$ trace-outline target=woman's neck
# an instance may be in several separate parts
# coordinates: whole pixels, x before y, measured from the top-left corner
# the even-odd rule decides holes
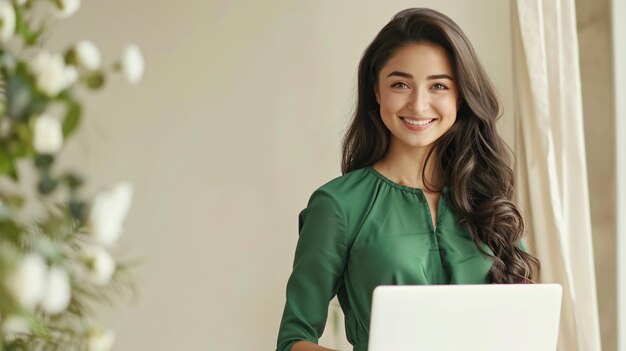
[[[428,192],[427,188],[424,185],[424,180],[422,176],[423,167],[429,150],[428,148],[410,149],[397,145],[397,143],[392,142],[387,153],[384,158],[375,163],[373,167],[386,177],[398,184],[421,189]],[[438,175],[432,174],[435,169],[436,155],[433,150],[424,173],[425,180],[431,188],[440,184]]]

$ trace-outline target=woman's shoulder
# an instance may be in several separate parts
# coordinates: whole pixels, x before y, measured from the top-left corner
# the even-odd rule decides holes
[[[369,202],[368,197],[372,196],[376,181],[371,172],[365,167],[334,178],[328,181],[313,191],[310,197],[306,208],[301,211],[301,221],[304,215],[314,213],[324,216],[331,216],[325,218],[343,218],[347,226],[347,232],[352,233],[359,220],[366,211]]]
[[[373,184],[371,174],[366,167],[364,167],[336,177],[328,181],[316,189],[311,195],[311,199],[318,197],[324,197],[332,199],[338,204],[344,206],[354,202],[355,197],[357,197],[371,193],[367,191]]]

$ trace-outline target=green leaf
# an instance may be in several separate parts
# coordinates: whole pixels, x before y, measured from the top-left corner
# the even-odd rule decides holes
[[[24,118],[28,115],[29,105],[31,104],[32,96],[32,90],[26,79],[20,74],[17,74],[10,76],[7,86],[7,100],[8,110],[10,117],[16,120],[20,120]]]
[[[84,222],[86,217],[86,203],[83,201],[72,200],[69,204],[69,208],[72,215],[72,216],[80,222]]]
[[[15,159],[6,151],[4,147],[0,147],[0,175],[6,174],[10,177],[15,181],[19,180],[18,179],[17,171],[16,166]]]
[[[16,71],[8,75],[8,83],[6,89],[8,111],[11,118],[15,120],[22,120],[33,114],[41,114],[45,109],[48,103],[49,99],[41,94],[35,89],[33,81],[28,72],[28,68],[24,62],[18,62]]]
[[[46,155],[42,154],[41,155],[37,155],[35,159],[35,164],[37,168],[45,170],[48,170],[51,166],[54,161],[54,157],[52,155],[44,154]]]
[[[64,57],[64,62],[67,64],[74,65],[72,66],[77,66],[78,62],[76,51],[75,52],[74,48],[71,48],[67,50],[66,51],[63,57]]]
[[[84,182],[82,178],[77,174],[70,172],[69,172],[62,176],[61,179],[64,183],[65,182],[71,191],[76,191],[83,183]]]
[[[30,46],[36,43],[45,30],[43,25],[38,29],[32,30],[30,25],[24,18],[21,10],[18,6],[14,6],[16,19],[15,30],[23,39],[26,44]]]
[[[0,222],[0,233],[2,233],[1,239],[7,239],[12,242],[16,244],[20,242],[20,238],[21,236],[22,230],[17,223],[16,223],[11,219],[6,219],[1,221]]]
[[[87,87],[93,90],[95,90],[99,89],[104,85],[105,81],[105,77],[103,73],[99,71],[94,71],[88,73],[85,79],[85,83]]]
[[[58,184],[58,183],[59,182],[52,178],[49,172],[42,172],[41,177],[38,183],[38,190],[41,195],[47,195],[54,191]]]
[[[62,128],[64,139],[67,140],[69,136],[73,134],[79,126],[80,124],[82,113],[82,109],[80,105],[74,101],[70,100],[66,100],[67,107],[67,111],[65,117],[63,121]]]
[[[7,149],[10,153],[13,158],[17,160],[17,159],[25,157],[33,157],[35,153],[33,146],[33,131],[27,123],[21,122],[14,123],[13,132],[8,142]]]

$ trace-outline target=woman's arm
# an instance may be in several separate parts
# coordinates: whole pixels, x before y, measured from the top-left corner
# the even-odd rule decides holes
[[[337,351],[337,350],[326,348],[314,343],[307,341],[299,341],[294,344],[294,345],[291,350],[292,351]]]
[[[327,320],[329,304],[343,283],[343,275],[347,258],[347,222],[345,214],[333,195],[322,189],[317,189],[310,198],[307,207],[299,214],[299,236],[296,247],[292,272],[288,280],[286,292],[286,299],[278,335],[276,351],[309,350],[330,350],[317,345],[319,337],[323,334]],[[304,344],[304,350],[294,344],[305,341],[310,345]]]

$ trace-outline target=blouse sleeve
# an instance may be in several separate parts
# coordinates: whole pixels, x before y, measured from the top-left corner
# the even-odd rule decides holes
[[[287,283],[286,294],[286,301],[279,329],[277,344],[277,351],[290,351],[294,343],[300,340],[304,340],[317,343],[324,330],[330,301],[336,294],[343,282],[343,272],[346,261],[347,249],[346,218],[335,200],[327,193],[318,189],[311,195],[307,207],[299,213],[299,235],[294,256],[293,269]]]

